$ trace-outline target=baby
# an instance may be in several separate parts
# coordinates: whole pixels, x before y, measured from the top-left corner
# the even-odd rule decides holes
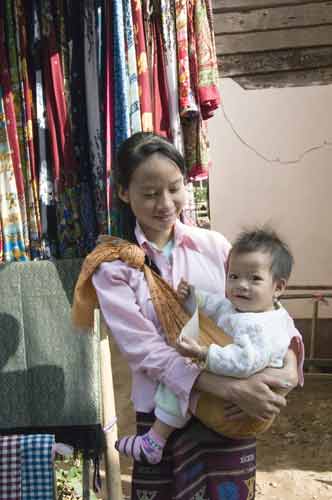
[[[182,355],[197,358],[205,363],[205,368],[215,374],[243,378],[247,377],[267,367],[281,367],[293,334],[293,320],[279,302],[279,298],[285,289],[293,266],[293,258],[287,246],[273,230],[263,228],[241,233],[234,243],[229,256],[226,283],[226,298],[207,293],[202,290],[196,291],[196,298],[199,308],[212,319],[229,335],[233,338],[233,343],[223,347],[213,344],[205,348],[192,338],[183,336],[178,342],[178,350]],[[176,396],[161,383],[155,397],[156,406],[155,410],[156,420],[149,432],[141,436],[136,435],[123,438],[116,443],[117,450],[137,460],[155,464],[161,460],[164,447],[169,436],[177,428],[184,427],[191,414],[183,415]],[[188,296],[192,287],[185,281],[181,280],[177,292],[184,302]]]

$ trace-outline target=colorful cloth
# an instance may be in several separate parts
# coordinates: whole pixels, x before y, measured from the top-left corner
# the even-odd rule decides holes
[[[57,256],[57,235],[56,226],[53,221],[56,220],[56,211],[55,202],[56,198],[52,172],[51,160],[48,156],[48,130],[46,116],[46,112],[42,70],[42,53],[40,24],[35,1],[33,4],[33,29],[32,29],[34,72],[35,72],[36,124],[38,139],[37,143],[38,151],[39,193],[41,225],[41,258],[44,259]]]
[[[176,35],[174,2],[170,0],[161,0],[160,5],[161,27],[165,65],[166,80],[168,89],[168,99],[170,128],[170,132],[173,143],[179,151],[183,154],[184,150],[182,128],[179,113],[178,82],[178,75]]]
[[[14,170],[8,137],[6,120],[4,112],[2,90],[0,85],[0,217],[1,239],[1,249],[0,262],[20,261],[24,261],[28,259],[24,239],[24,233],[21,214],[21,210],[17,188],[15,180]]]
[[[192,69],[190,68],[189,51],[189,38],[188,38],[190,26],[188,16],[188,8],[190,8],[190,3],[185,0],[175,0],[175,15],[176,23],[177,45],[178,67],[179,97],[179,111],[181,117],[191,117],[196,116],[199,112],[199,110],[195,94],[195,88],[193,85],[193,80]]]
[[[3,103],[11,160],[14,171],[25,249],[28,257],[34,259],[73,257],[84,255],[92,248],[97,233],[110,233],[122,236],[124,231],[115,196],[112,192],[112,163],[118,145],[131,134],[141,130],[154,131],[171,139],[180,152],[187,154],[188,172],[193,176],[206,175],[208,160],[202,148],[207,145],[200,121],[189,129],[185,149],[180,117],[204,116],[217,103],[214,98],[216,67],[208,58],[215,55],[210,0],[162,0],[158,3],[151,0],[87,0],[78,4],[71,0],[3,0],[0,4],[1,40],[0,69],[3,94],[6,98]],[[192,70],[192,53],[196,42],[198,60],[196,72]],[[192,29],[206,30],[189,40]]]
[[[154,131],[159,135],[171,138],[170,129],[169,107],[168,104],[169,99],[167,82],[166,81],[166,77],[165,54],[163,48],[161,29],[158,20],[154,16],[154,21],[152,25],[154,42],[153,65],[152,69],[153,91],[153,111]]]
[[[211,163],[209,151],[209,143],[207,125],[206,121],[202,120],[201,116],[196,116],[192,118],[182,118],[182,124],[184,140],[184,145],[187,176],[188,179],[193,180],[206,179],[208,176],[209,168]]]
[[[83,101],[81,105],[81,114],[86,113],[88,133],[88,149],[92,175],[95,210],[99,234],[107,232],[107,211],[106,188],[106,173],[104,163],[104,155],[102,138],[103,136],[103,126],[101,118],[101,112],[99,87],[98,58],[97,46],[98,48],[97,26],[95,12],[95,0],[88,0],[84,3],[84,11],[81,15],[84,20],[84,73],[80,77],[84,78],[85,88],[85,92]],[[77,49],[81,46],[83,40],[77,39]],[[79,24],[78,20],[73,18],[73,23]],[[83,11],[82,6],[78,7]],[[94,224],[90,224],[91,228]]]
[[[139,90],[138,85],[137,65],[135,44],[134,39],[134,33],[132,13],[131,0],[124,0],[125,33],[126,41],[127,66],[129,90],[129,104],[130,108],[129,112],[130,122],[131,134],[142,130],[140,110]]]
[[[113,8],[112,17],[113,49],[113,54],[114,104],[114,118],[115,122],[114,133],[114,151],[116,152],[120,144],[129,137],[130,133],[129,114],[128,78],[126,68],[125,36],[124,27],[124,16],[122,0],[115,0],[111,3]]]
[[[101,140],[99,100],[99,90],[96,86],[97,72],[98,72],[96,58],[96,44],[94,30],[94,14],[84,2],[78,2],[70,12],[68,22],[70,24],[72,43],[70,80],[71,88],[71,98],[73,143],[76,158],[79,165],[79,170],[78,174],[80,187],[80,219],[82,227],[82,243],[85,251],[89,251],[94,247],[98,232],[97,217],[102,231],[106,231],[106,204],[105,181]],[[89,82],[91,98],[86,99],[86,82]],[[92,106],[93,101],[96,105]]]
[[[5,500],[21,500],[21,471],[20,436],[14,435],[9,436],[0,436],[0,499]]]
[[[213,27],[211,13],[210,0],[195,0],[194,9],[194,29],[196,45],[197,65],[198,91],[201,114],[204,120],[213,116],[214,112],[218,107],[220,103],[220,97],[218,87],[218,81],[219,77],[218,70]]]
[[[24,190],[27,206],[26,214],[27,222],[27,237],[30,241],[31,258],[38,258],[40,254],[40,219],[38,198],[35,156],[32,119],[33,113],[31,85],[27,67],[27,36],[25,23],[23,18],[21,1],[13,3],[6,0],[6,23],[8,46],[8,61],[10,73],[10,90],[13,95],[14,113],[12,118],[8,117],[13,122],[8,129],[9,139],[13,147],[13,161],[15,169],[21,170],[22,180],[24,184]]]
[[[15,180],[17,192],[17,196],[21,222],[22,235],[27,258],[30,257],[30,247],[26,197],[25,196],[25,191],[23,171],[21,160],[20,149],[16,119],[15,108],[15,98],[12,90],[6,47],[6,41],[4,37],[5,32],[4,28],[3,19],[0,19],[0,58],[1,62],[0,69],[0,83],[3,95],[7,97],[3,101],[2,112],[1,117],[7,131],[5,140],[6,144],[6,154],[11,153],[11,160],[14,173],[14,179],[11,175],[11,180]],[[18,217],[10,220],[19,224]],[[11,209],[10,202],[7,210]],[[5,197],[3,202],[8,199]],[[16,256],[15,258],[10,260],[16,260]]]
[[[25,183],[25,190],[29,208],[27,212],[28,216],[29,231],[31,246],[31,258],[38,258],[40,255],[40,239],[41,233],[39,205],[37,182],[36,158],[33,123],[33,119],[34,113],[32,97],[32,87],[31,80],[27,65],[28,55],[28,48],[27,29],[22,0],[16,0],[14,6],[16,30],[18,27],[18,32],[16,38],[17,46],[18,66],[21,84],[22,100],[23,132],[26,160]]]
[[[79,201],[78,168],[73,149],[72,137],[65,94],[63,74],[60,55],[57,43],[52,6],[50,0],[46,0],[41,3],[41,14],[43,61],[47,118],[49,127],[54,178],[57,196],[57,208],[59,251],[61,257],[77,257],[83,253],[81,236],[80,213]]]
[[[164,450],[163,459],[160,464],[147,466],[139,462],[134,462],[131,500],[142,500],[142,498],[158,500],[255,500],[256,445],[256,440],[232,440],[208,430],[193,417],[186,427],[173,433]],[[148,431],[154,420],[154,414],[137,413],[136,417],[138,434],[143,434]]]
[[[53,467],[52,448],[54,444],[54,436],[46,434],[36,434],[34,435],[22,435],[20,441],[22,461],[22,500],[54,500]]]
[[[135,39],[135,44],[137,61],[138,77],[139,90],[141,114],[142,126],[142,131],[153,131],[152,102],[150,79],[147,57],[147,52],[143,20],[141,0],[132,0],[132,9]]]

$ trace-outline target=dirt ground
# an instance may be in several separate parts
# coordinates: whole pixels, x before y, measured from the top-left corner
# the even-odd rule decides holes
[[[270,500],[332,500],[332,375],[309,374],[305,378],[305,384],[303,389],[296,389],[289,395],[287,407],[278,418],[270,430],[258,438],[257,463],[257,475],[256,498]],[[112,360],[115,364],[115,390],[117,398],[118,432],[120,436],[131,433],[134,428],[133,414],[130,402],[129,383],[124,388],[123,381],[128,379],[128,373],[125,363],[116,355]],[[131,464],[129,460],[124,459],[121,463],[122,480],[125,497],[129,499]]]

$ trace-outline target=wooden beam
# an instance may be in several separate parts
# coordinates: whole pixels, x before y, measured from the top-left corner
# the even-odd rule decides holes
[[[239,11],[246,12],[254,9],[276,7],[284,6],[303,5],[313,3],[321,3],[322,0],[213,0],[213,11],[216,13],[230,12]]]
[[[332,1],[325,1],[320,3],[293,6],[293,7],[268,8],[253,10],[249,12],[233,12],[222,14],[214,15],[214,30],[216,34],[242,33],[247,32],[272,30],[299,27],[322,25],[332,23]]]
[[[215,35],[217,55],[222,55],[236,53],[252,52],[268,50],[274,50],[290,48],[290,49],[299,48],[321,46],[327,46],[331,44],[332,36],[332,25],[325,25],[325,26],[290,29],[265,32],[260,32],[243,34],[221,35]]]
[[[240,77],[235,77],[234,80],[242,87],[246,90],[264,88],[270,88],[272,87],[277,88],[301,86],[308,86],[328,84],[332,84],[332,67],[326,68],[308,70],[304,70],[288,72],[273,73],[260,75],[251,75]]]
[[[110,423],[116,414],[111,355],[108,332],[107,326],[102,319],[100,311],[97,308],[94,313],[94,328],[100,339],[101,384],[102,399],[103,405],[103,425]],[[107,499],[123,500],[119,454],[116,450],[114,446],[118,436],[117,431],[117,424],[115,423],[110,430],[105,433],[106,442],[105,463],[107,494]]]
[[[330,47],[321,47],[305,49],[284,50],[237,54],[224,55],[218,57],[219,76],[223,77],[232,77],[259,74],[275,72],[296,70],[303,69],[311,69],[332,66],[332,43]]]
[[[304,367],[306,368],[309,366],[315,366],[320,367],[331,368],[332,370],[332,359],[324,358],[316,358],[309,360],[308,359],[304,360]]]

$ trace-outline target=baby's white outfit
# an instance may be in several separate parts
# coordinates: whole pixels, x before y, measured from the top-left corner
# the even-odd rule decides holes
[[[219,375],[223,375],[241,378],[245,378],[267,367],[283,367],[283,361],[294,333],[294,325],[293,320],[285,309],[279,303],[276,309],[264,312],[238,312],[229,300],[200,290],[196,295],[199,308],[213,320],[229,335],[233,337],[233,343],[223,347],[213,344],[209,347],[206,364],[207,370]],[[157,391],[155,399],[156,403],[155,415],[163,422],[180,429],[185,424],[190,416],[182,415],[176,397],[161,383]]]

